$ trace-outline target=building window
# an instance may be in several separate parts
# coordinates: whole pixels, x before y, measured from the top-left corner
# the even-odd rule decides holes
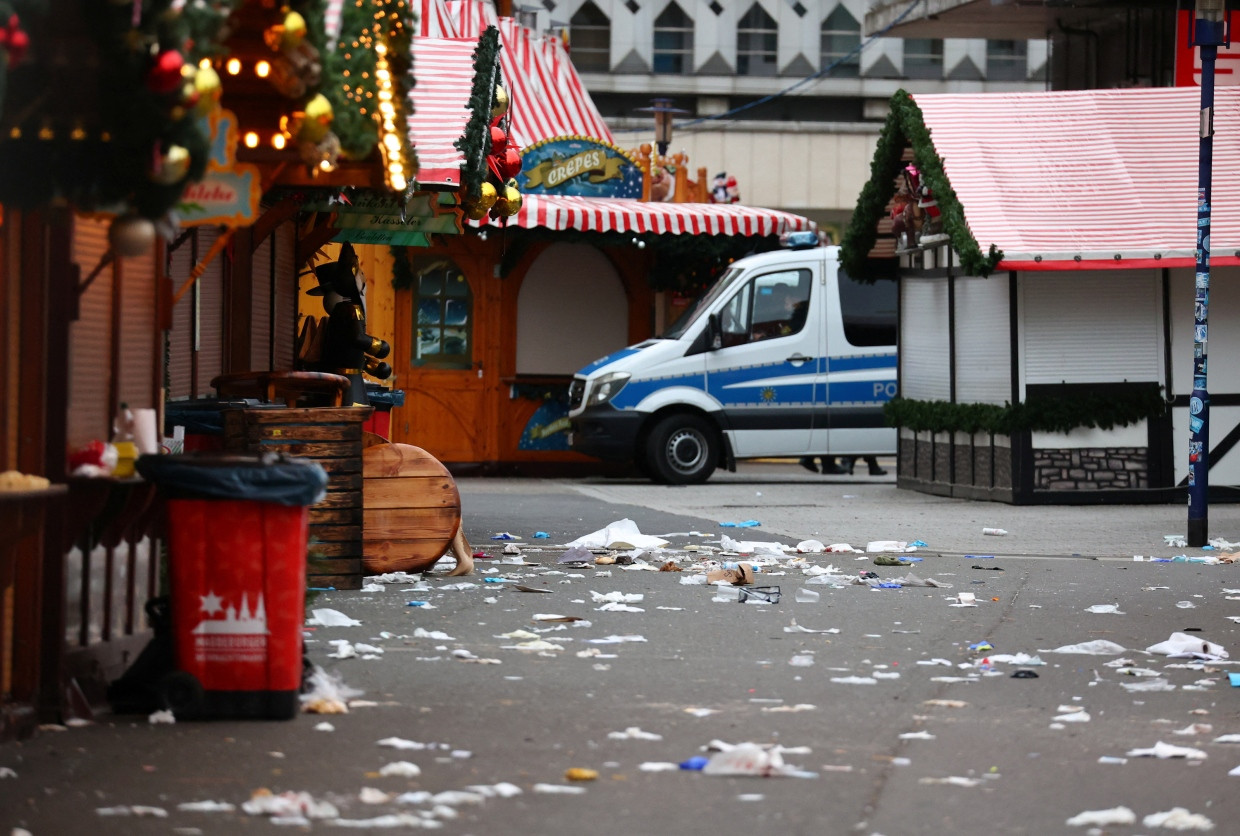
[[[861,42],[861,25],[843,5],[839,5],[826,18],[821,25],[820,50],[820,70],[834,65],[829,73],[830,77],[857,78],[860,74],[860,54],[858,48]]]
[[[668,74],[686,74],[692,72],[693,62],[693,22],[674,1],[655,19],[654,29],[653,72]]]
[[[737,73],[743,76],[775,76],[777,72],[777,55],[778,33],[776,22],[761,6],[755,3],[738,22],[737,33]]]
[[[1023,40],[989,40],[987,44],[987,58],[986,75],[988,80],[997,81],[1024,81],[1027,76],[1027,42]]]
[[[943,39],[904,39],[904,70],[905,76],[911,79],[941,79],[943,75]]]
[[[469,369],[472,364],[472,294],[464,274],[451,262],[439,261],[418,273],[417,293],[414,301],[416,318],[416,336],[412,361],[413,366],[447,369]]]
[[[570,18],[570,56],[578,72],[607,72],[610,68],[610,22],[606,15],[592,2],[587,2]]]

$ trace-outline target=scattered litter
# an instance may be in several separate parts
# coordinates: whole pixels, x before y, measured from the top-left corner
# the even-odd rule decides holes
[[[536,783],[532,789],[534,793],[553,794],[582,794],[586,792],[585,787],[566,785],[559,785],[544,783]]]
[[[9,778],[18,778],[16,771],[9,767],[0,767],[0,779]]]
[[[327,721],[323,721],[314,726],[314,730],[322,732],[334,732],[335,729],[334,725]]]
[[[550,535],[546,532],[540,531],[536,531],[533,536],[536,539],[549,539]]]
[[[1047,650],[1039,650],[1040,653],[1079,654],[1094,655],[1113,655],[1125,652],[1125,647],[1110,641],[1101,639],[1075,644],[1062,646],[1058,648]]]
[[[359,696],[364,692],[344,684],[342,678],[336,674],[329,673],[316,665],[309,681],[309,690],[300,696],[303,712],[321,714],[341,714],[348,713],[348,703],[354,697]]]
[[[677,771],[681,768],[678,764],[667,762],[643,762],[638,767],[640,771],[649,772]]]
[[[1128,825],[1136,823],[1136,815],[1132,810],[1126,807],[1121,806],[1104,810],[1086,811],[1066,820],[1066,825],[1079,827],[1083,826],[1102,827],[1113,825]]]
[[[682,572],[683,570],[678,564],[671,560],[668,560],[659,567],[659,572]]]
[[[762,524],[754,519],[742,522],[721,522],[718,524],[722,527],[749,528],[754,527],[758,527]]]
[[[888,555],[879,555],[874,557],[872,562],[876,565],[881,566],[908,566],[913,564],[910,561]]]
[[[761,708],[761,711],[765,713],[798,713],[806,711],[817,710],[817,706],[810,704],[798,704],[789,706],[769,706]]]
[[[924,705],[939,707],[956,708],[964,708],[968,706],[967,702],[961,700],[947,699],[931,699],[923,702]]]
[[[421,775],[421,769],[417,765],[407,761],[397,761],[388,763],[380,769],[379,774],[383,776],[417,777]]]
[[[779,603],[781,595],[780,586],[755,586],[753,587],[740,587],[737,591],[737,602],[742,603],[769,604]]]
[[[1153,757],[1161,759],[1182,758],[1193,760],[1203,760],[1207,758],[1207,754],[1201,750],[1188,747],[1177,746],[1159,741],[1153,747],[1145,749],[1132,749],[1125,754],[1129,757]]]
[[[888,552],[895,553],[901,553],[909,551],[915,551],[917,547],[910,547],[908,543],[904,541],[884,540],[886,541],[872,541],[867,543],[865,550],[868,553]]]
[[[791,657],[789,661],[789,666],[800,667],[808,667],[813,665],[815,660],[813,656],[809,654],[798,654]]]
[[[599,773],[593,769],[578,767],[572,767],[567,769],[564,776],[566,780],[575,781],[590,781],[597,780]]]
[[[368,804],[382,804],[387,803],[392,800],[392,795],[376,788],[368,787],[363,787],[358,794],[358,799],[361,803]]]
[[[1175,685],[1162,678],[1152,678],[1130,683],[1120,683],[1123,688],[1129,692],[1155,692],[1174,691],[1176,687]]]
[[[532,593],[551,593],[553,590],[531,587],[523,585],[514,585],[513,588],[521,592]]]
[[[754,743],[742,743],[725,750],[714,753],[700,770],[706,775],[724,776],[777,777],[817,777],[815,773],[807,772],[785,765],[778,749],[766,749]]]
[[[820,594],[816,591],[800,588],[795,592],[795,600],[799,603],[817,603],[820,599]]]
[[[1195,736],[1203,734],[1210,734],[1213,730],[1213,725],[1204,723],[1193,723],[1182,729],[1175,730],[1171,733],[1181,736]],[[1218,740],[1213,741],[1218,743]]]
[[[588,626],[590,623],[581,617],[546,613],[540,613],[531,617],[531,621],[549,623],[578,623],[585,622],[580,626]]]
[[[631,642],[646,642],[645,636],[635,635],[629,635],[625,636],[617,635],[612,635],[602,638],[590,639],[584,640],[588,643],[597,644],[613,644]]]
[[[169,815],[166,810],[158,807],[139,805],[119,805],[114,807],[96,808],[96,814],[102,816],[127,816],[144,817],[165,818]]]
[[[491,540],[504,541],[518,540],[522,538],[513,535],[508,532],[499,532],[491,537]]]
[[[1173,535],[1164,535],[1164,546],[1171,548],[1184,548],[1188,545],[1185,536],[1172,534]]]
[[[982,535],[997,536],[1004,536],[1008,533],[1006,529],[986,527],[982,529]]]
[[[637,726],[627,728],[621,732],[610,732],[607,738],[623,740],[627,739],[644,740],[663,740],[662,736],[657,734],[643,731]]]
[[[305,822],[310,819],[336,819],[339,815],[337,808],[329,802],[316,800],[309,793],[288,791],[277,795],[266,789],[255,790],[250,799],[242,804],[242,810],[250,815],[264,815],[273,817],[273,820],[282,819],[281,823]]]
[[[788,633],[799,633],[818,634],[822,633],[833,634],[837,634],[841,631],[837,628],[817,629],[808,628],[798,625],[794,618],[792,619],[789,626],[783,628],[783,632]]]
[[[668,545],[668,541],[658,537],[641,534],[635,522],[627,518],[612,523],[602,529],[583,536],[567,544],[570,548],[576,546],[588,548],[631,549],[638,548],[659,548]]]
[[[1216,661],[1228,658],[1229,654],[1222,646],[1181,632],[1171,633],[1169,639],[1146,648],[1147,652],[1166,655],[1170,658],[1193,658],[1208,661]]]
[[[177,805],[177,810],[187,812],[233,812],[236,808],[234,804],[223,802],[208,800],[203,801],[181,803]]]
[[[815,554],[824,552],[828,548],[820,541],[811,539],[802,541],[795,545],[795,549],[798,553],[805,554]]]
[[[625,593],[617,591],[604,594],[593,591],[590,592],[592,599],[595,603],[634,603],[641,602],[644,598],[644,594],[638,593]]]
[[[898,735],[898,739],[907,740],[935,740],[937,736],[925,731],[919,731],[917,732],[912,732],[902,733]]]
[[[1087,607],[1086,612],[1098,614],[1111,614],[1124,615],[1125,613],[1119,610],[1117,604],[1098,604]]]
[[[175,724],[176,718],[171,710],[158,710],[148,715],[148,723],[152,725],[159,724]]]
[[[362,622],[352,618],[337,610],[328,608],[317,608],[312,611],[312,617],[306,621],[307,625],[315,626],[338,627],[359,626]]]
[[[976,607],[976,594],[969,592],[961,592],[957,594],[955,603],[949,605],[953,607]]]
[[[719,710],[707,708],[690,707],[683,710],[686,711],[684,712],[700,718],[708,716],[712,714],[719,713]]]
[[[877,684],[877,679],[870,677],[849,676],[845,677],[833,677],[829,680],[834,683],[843,684],[851,684],[862,685]]]
[[[1163,828],[1175,830],[1210,830],[1214,829],[1214,823],[1204,815],[1192,813],[1184,808],[1176,807],[1168,811],[1148,815],[1143,818],[1143,825],[1148,828]]]
[[[979,779],[961,776],[949,776],[941,778],[923,777],[919,779],[919,784],[931,785],[938,784],[966,787],[975,787],[983,782]]]
[[[1123,765],[1128,762],[1128,758],[1109,756],[1100,756],[1097,762],[1101,764],[1116,765]]]
[[[1091,722],[1091,716],[1083,707],[1075,706],[1060,706],[1058,710],[1066,712],[1051,718],[1056,722],[1079,723]]]
[[[584,563],[591,564],[595,562],[595,557],[589,549],[579,546],[574,546],[567,549],[557,560],[557,564]]]
[[[1011,678],[1026,679],[1039,678],[1039,675],[1034,671],[1027,669],[1018,669],[1012,673]]]

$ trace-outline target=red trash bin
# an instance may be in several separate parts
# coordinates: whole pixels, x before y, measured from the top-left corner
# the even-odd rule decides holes
[[[309,506],[320,496],[327,477],[318,464],[305,460],[282,460],[275,464],[247,456],[162,456],[141,458],[139,470],[167,493],[170,607],[176,671],[164,677],[157,687],[161,703],[179,717],[255,717],[287,720],[297,714],[303,667],[302,627],[304,619]]]

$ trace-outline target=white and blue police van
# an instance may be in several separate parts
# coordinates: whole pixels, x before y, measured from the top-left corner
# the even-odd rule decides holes
[[[733,263],[715,285],[663,334],[594,361],[575,374],[570,390],[571,445],[573,450],[608,461],[633,462],[653,480],[674,484],[702,483],[720,466],[734,471],[736,460],[769,457],[890,455],[896,452],[897,431],[884,422],[883,404],[896,394],[896,344],[897,288],[894,278],[861,281],[846,274],[839,263],[839,247],[819,245],[815,232],[788,235],[785,249],[746,257]]]

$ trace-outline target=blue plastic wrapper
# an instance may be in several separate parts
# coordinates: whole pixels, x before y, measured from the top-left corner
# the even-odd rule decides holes
[[[264,456],[217,454],[185,455],[143,455],[136,461],[136,469],[146,479],[156,484],[168,499],[238,499],[273,503],[288,506],[311,506],[325,497],[328,478],[322,466],[312,460],[279,456]]]
[[[709,761],[709,758],[702,756],[695,756],[679,764],[681,770],[695,770],[699,771],[703,769]]]
[[[749,521],[737,522],[721,522],[720,527],[736,527],[740,528],[759,527],[761,523],[755,520],[747,520]]]
[[[549,539],[550,535],[547,532],[539,531],[533,535],[535,539]]]

